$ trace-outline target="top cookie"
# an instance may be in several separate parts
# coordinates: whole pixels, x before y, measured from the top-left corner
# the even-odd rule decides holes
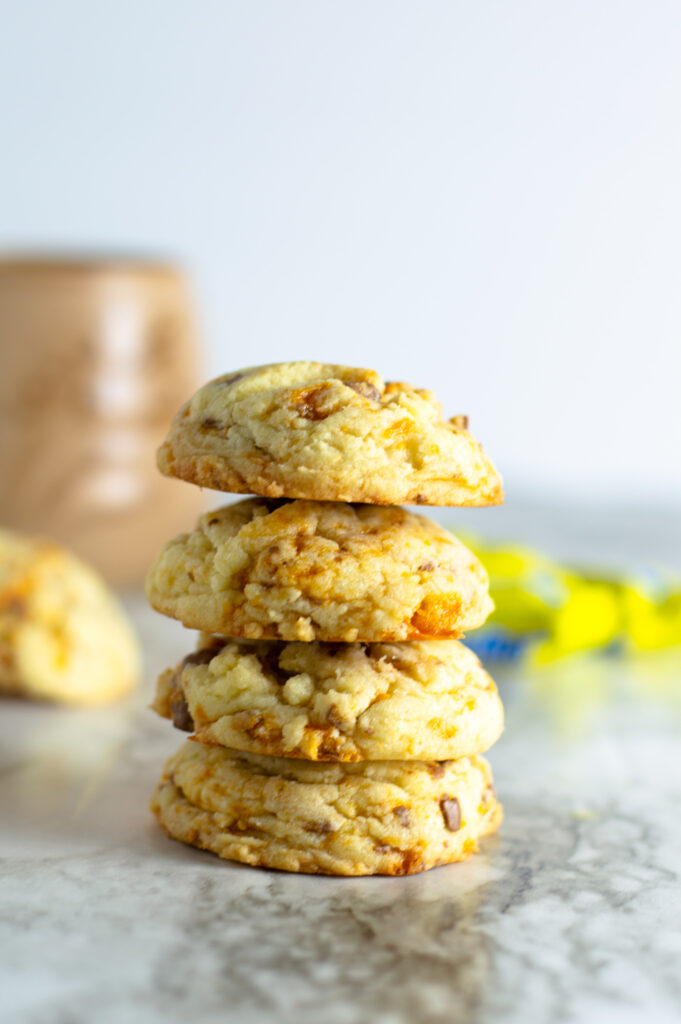
[[[476,506],[500,504],[503,500],[501,477],[467,428],[466,416],[443,420],[441,406],[430,392],[402,383],[386,383],[375,371],[313,362],[292,362],[249,368],[220,377],[203,386],[178,413],[158,454],[158,466],[164,474],[221,491],[283,497],[393,505],[404,504]]]

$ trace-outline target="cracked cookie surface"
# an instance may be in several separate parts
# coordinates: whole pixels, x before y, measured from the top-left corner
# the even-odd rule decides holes
[[[495,796],[489,764],[480,756],[442,762],[383,761],[354,764],[330,764],[260,756],[189,741],[169,760],[152,800],[152,810],[169,836],[245,864],[297,872],[348,875],[402,875],[465,859],[476,851],[479,838],[499,827],[502,812]]]
[[[484,752],[497,740],[503,728],[503,709],[494,683],[474,654],[456,640],[436,640],[401,643],[350,644],[284,643],[277,641],[236,641],[215,637],[211,645],[198,650],[160,676],[153,707],[160,715],[173,720],[178,728],[193,732],[201,742],[262,754],[326,761],[389,760],[393,759],[448,760]]]
[[[400,641],[440,637],[454,638],[483,623],[493,608],[485,571],[475,556],[448,531],[424,517],[399,508],[296,500],[280,502],[254,497],[203,515],[193,533],[180,535],[162,549],[147,578],[147,596],[153,608],[183,622],[185,626],[217,634],[252,639],[273,638],[291,641]]]
[[[164,474],[221,491],[283,497],[393,505],[408,504],[477,506],[499,504],[503,499],[501,477],[468,428],[465,415],[443,420],[441,407],[431,392],[402,383],[387,383],[373,370],[313,362],[292,362],[249,368],[220,377],[204,385],[179,411],[157,456],[158,466]]]

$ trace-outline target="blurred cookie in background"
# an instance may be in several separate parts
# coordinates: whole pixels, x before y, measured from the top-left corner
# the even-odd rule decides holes
[[[0,530],[0,692],[73,704],[96,705],[122,698],[137,685],[140,672],[140,656],[136,636],[120,604],[97,573],[70,552],[53,542]]]

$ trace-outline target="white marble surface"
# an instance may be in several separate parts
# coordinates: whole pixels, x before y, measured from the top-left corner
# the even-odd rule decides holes
[[[136,614],[149,656],[146,690],[127,706],[94,712],[77,712],[6,702],[1,706],[3,743],[0,758],[0,1018],[32,1024],[197,1022],[309,1024],[450,1024],[454,1022],[678,1022],[681,1009],[681,783],[679,769],[681,722],[681,654],[639,663],[595,662],[565,666],[542,679],[507,670],[500,681],[507,706],[507,731],[491,755],[507,817],[501,831],[469,862],[405,879],[298,877],[234,866],[164,838],[146,808],[164,757],[184,739],[146,709],[153,674],[188,650],[181,629],[136,604]]]

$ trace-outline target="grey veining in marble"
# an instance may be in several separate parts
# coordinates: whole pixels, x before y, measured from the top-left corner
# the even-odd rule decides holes
[[[450,1024],[454,1022],[673,1022],[681,1017],[681,783],[678,770],[681,727],[681,655],[632,663],[597,661],[562,666],[536,679],[508,669],[500,681],[507,708],[507,733],[490,754],[507,817],[499,835],[485,842],[482,853],[468,862],[405,879],[297,877],[234,866],[164,838],[146,808],[163,759],[183,738],[145,709],[154,673],[187,651],[187,639],[177,627],[138,607],[135,613],[149,652],[149,682],[137,701],[115,709],[81,712],[3,703],[3,747],[0,759],[0,911],[2,1020],[41,1024],[200,1022],[310,1024]]]

